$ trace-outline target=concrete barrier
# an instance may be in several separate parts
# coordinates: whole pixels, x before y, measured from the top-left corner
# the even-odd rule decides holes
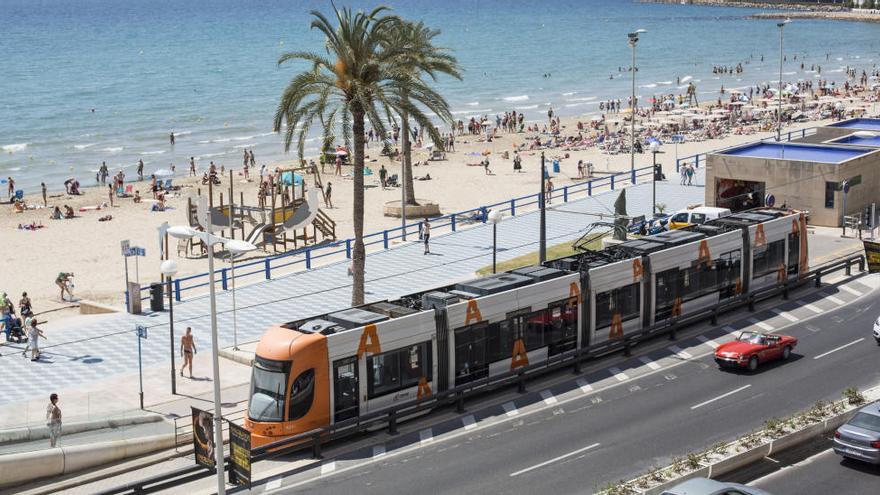
[[[219,356],[250,367],[253,363],[254,352],[235,350],[231,348],[220,349],[218,353]]]
[[[89,421],[62,423],[62,434],[72,434],[108,428],[114,428],[163,421],[164,417],[159,414],[150,413]],[[48,429],[45,425],[36,425],[28,427],[0,430],[0,445],[45,439],[49,438]]]
[[[0,456],[0,488],[16,486],[44,478],[68,474],[87,469],[174,447],[175,443],[174,434],[164,434],[145,437],[96,443],[85,445],[49,449],[33,452],[10,454]]]
[[[85,315],[98,314],[104,314],[120,312],[120,309],[93,301],[85,300],[80,300],[79,302],[80,313]]]

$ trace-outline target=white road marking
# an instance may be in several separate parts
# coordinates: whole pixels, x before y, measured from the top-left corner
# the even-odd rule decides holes
[[[616,367],[612,367],[607,370],[617,379],[617,380],[622,382],[628,380],[629,378],[620,368]]]
[[[331,473],[335,471],[336,469],[336,462],[334,461],[328,461],[330,462],[326,462],[321,465],[321,475],[326,475]]]
[[[592,391],[593,389],[591,385],[584,379],[578,379],[577,382],[578,387],[580,388],[583,393],[588,393]]]
[[[820,314],[824,311],[820,308],[812,304],[807,303],[801,300],[797,300],[796,303],[805,308],[815,313]]]
[[[281,487],[283,481],[283,477],[278,477],[266,483],[265,490],[272,490],[277,489]]]
[[[762,329],[766,331],[770,331],[774,330],[774,327],[762,321],[760,321],[755,318],[749,318],[747,321],[753,325],[757,326]]]
[[[383,457],[386,453],[386,447],[383,445],[378,445],[373,447],[373,458]]]
[[[426,445],[434,440],[433,433],[431,428],[427,428],[419,432],[420,442],[420,446]]]
[[[641,356],[643,357],[639,357],[639,360],[653,370],[657,370],[661,368],[661,366],[660,365],[649,358],[645,356]]]
[[[843,345],[831,350],[824,353],[818,355],[813,358],[814,360],[819,359],[830,354],[861,342],[864,341],[864,338],[859,338],[859,339]]]
[[[699,335],[696,339],[716,350],[719,346],[719,344],[713,340],[709,339],[703,335]]]
[[[502,407],[508,417],[512,417],[517,415],[519,413],[514,403],[512,402],[507,402],[502,405]]]
[[[478,425],[476,425],[475,417],[473,415],[469,415],[462,418],[462,422],[465,430],[469,430],[474,428]]]
[[[800,319],[791,314],[785,311],[783,311],[775,308],[771,310],[781,317],[782,317],[791,322],[798,322],[799,320]]]
[[[839,288],[845,291],[858,297],[862,297],[863,293],[850,287],[845,285],[840,285]]]
[[[601,444],[595,443],[588,446],[543,462],[535,465],[510,474],[510,477],[514,477],[542,467],[543,467],[561,460],[567,458],[598,447]]]
[[[545,404],[550,405],[557,403],[557,400],[553,394],[550,390],[544,390],[540,392],[540,394]]]
[[[746,385],[726,393],[706,401],[695,405],[690,407],[691,411],[724,398],[751,387],[751,384]]]
[[[846,304],[844,301],[832,295],[828,295],[824,298],[838,305],[842,306]]]
[[[683,350],[677,346],[669,346],[667,349],[676,355],[680,358],[685,360],[694,358],[691,354]]]

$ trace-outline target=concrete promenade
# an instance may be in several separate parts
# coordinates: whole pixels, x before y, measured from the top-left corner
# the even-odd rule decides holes
[[[48,394],[60,393],[67,417],[93,418],[138,408],[138,350],[135,324],[147,325],[150,337],[142,342],[145,400],[150,405],[175,399],[170,394],[168,312],[136,316],[124,313],[70,318],[44,325],[48,339],[41,342],[44,358],[37,363],[23,357],[21,345],[0,345],[0,369],[17,379],[0,381],[0,429],[43,421]],[[473,277],[476,270],[491,263],[492,235],[489,225],[480,224],[451,233],[431,237],[431,255],[423,256],[421,243],[412,242],[368,255],[366,273],[366,300],[375,301]],[[350,302],[351,280],[347,274],[347,261],[342,261],[237,288],[236,296],[237,342],[255,342],[270,325],[346,308]],[[198,296],[174,305],[175,327],[177,341],[187,326],[193,327],[197,347],[195,379],[177,377],[179,394],[197,395],[210,390],[210,342],[209,297]],[[574,240],[601,214],[610,215],[620,189],[565,203],[554,201],[547,213],[548,245]],[[539,215],[533,211],[505,219],[498,227],[498,261],[533,252],[537,249]],[[703,186],[678,186],[676,176],[670,181],[657,184],[657,198],[670,212],[703,201]],[[220,347],[233,346],[232,293],[218,290],[217,307]],[[627,187],[628,214],[651,214],[651,183]],[[248,382],[248,367],[224,362],[221,380],[225,386]],[[179,349],[174,349],[180,366]]]

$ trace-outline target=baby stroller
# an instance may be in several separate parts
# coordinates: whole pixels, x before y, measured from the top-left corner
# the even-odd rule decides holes
[[[392,175],[386,179],[386,187],[399,187],[400,185],[398,182],[398,174],[394,174]]]
[[[9,326],[9,330],[8,334],[7,341],[14,341],[20,344],[27,341],[27,339],[24,334],[21,318],[13,317],[6,321]]]

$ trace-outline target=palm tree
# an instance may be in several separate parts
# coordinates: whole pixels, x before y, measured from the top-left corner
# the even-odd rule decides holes
[[[363,241],[365,120],[382,136],[387,136],[384,120],[389,120],[393,112],[407,111],[414,116],[425,117],[412,101],[436,111],[442,98],[422,81],[411,76],[409,68],[405,66],[405,49],[387,42],[393,29],[402,21],[395,16],[387,15],[387,7],[379,7],[368,13],[361,11],[355,13],[349,8],[337,9],[334,5],[335,25],[319,11],[312,11],[311,28],[319,30],[325,37],[325,55],[308,52],[286,52],[278,61],[279,66],[291,60],[302,60],[311,64],[311,68],[294,76],[282,94],[274,119],[274,130],[279,133],[285,124],[284,149],[289,152],[292,141],[296,138],[299,157],[303,159],[305,142],[313,124],[318,120],[324,136],[341,135],[352,152],[354,170],[353,197],[353,223],[355,240],[352,255],[353,288],[352,305],[361,305],[364,301],[365,248]],[[403,101],[398,95],[407,93],[410,99]]]
[[[420,20],[418,23],[408,22],[400,22],[395,25],[387,41],[391,45],[402,49],[403,67],[411,78],[420,78],[425,74],[435,81],[438,74],[446,74],[461,80],[461,72],[456,58],[448,53],[447,49],[433,45],[433,39],[440,34],[439,30],[429,28]],[[403,103],[400,108],[402,156],[401,168],[404,187],[406,204],[416,205],[412,172],[411,149],[409,122],[411,116],[423,129],[427,129],[432,140],[440,150],[444,147],[441,137],[425,114],[412,106],[408,86],[402,86],[397,98]],[[446,101],[442,97],[428,105],[437,116],[451,125],[453,118]]]

